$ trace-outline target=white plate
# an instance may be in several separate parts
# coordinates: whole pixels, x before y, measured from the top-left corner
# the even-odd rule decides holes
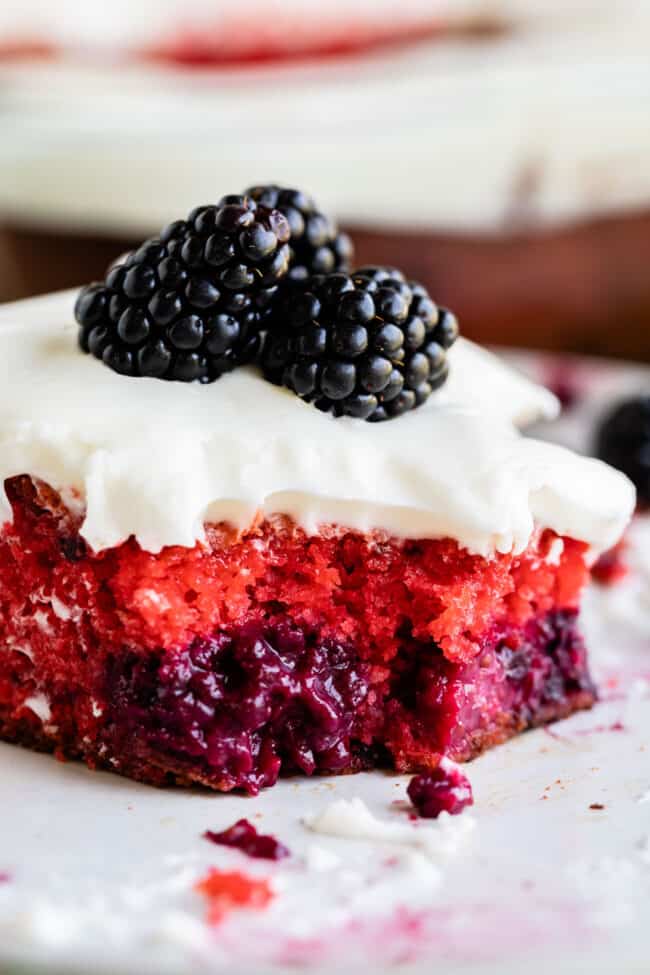
[[[608,595],[591,594],[587,623],[604,698],[595,710],[521,737],[488,753],[467,768],[477,801],[473,809],[450,821],[412,823],[403,800],[408,779],[380,773],[333,779],[289,779],[255,799],[182,791],[161,791],[5,745],[0,745],[0,868],[11,880],[0,885],[0,971],[126,973],[130,975],[234,971],[242,975],[319,970],[334,972],[359,970],[461,973],[504,975],[589,971],[593,975],[647,973],[650,966],[650,638],[632,626],[623,631],[608,610]],[[205,923],[205,904],[192,885],[211,865],[272,878],[276,898],[265,911],[239,911],[214,929]],[[648,382],[647,370],[577,363],[571,374],[583,391],[581,401],[554,433],[580,445],[605,399]],[[403,826],[395,842],[314,835],[303,822],[336,800],[360,797],[383,822]],[[203,830],[224,828],[243,815],[290,846],[293,857],[278,864],[252,860],[202,839]],[[544,357],[517,356],[521,365],[546,378],[555,367]]]

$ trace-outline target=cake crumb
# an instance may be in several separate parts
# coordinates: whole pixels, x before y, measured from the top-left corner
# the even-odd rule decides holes
[[[245,854],[253,858],[277,860],[290,856],[289,849],[270,834],[260,834],[255,827],[247,820],[242,818],[225,830],[220,832],[207,830],[203,833],[203,837],[214,844],[226,846],[238,849]]]
[[[194,889],[208,900],[207,922],[211,925],[218,925],[229,911],[236,909],[247,908],[261,910],[267,906],[274,896],[268,880],[261,878],[253,878],[237,871],[228,872],[210,868],[206,874],[195,883]]]

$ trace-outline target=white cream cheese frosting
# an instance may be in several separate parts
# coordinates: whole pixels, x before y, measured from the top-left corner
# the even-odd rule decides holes
[[[423,406],[398,419],[376,424],[324,414],[286,390],[266,382],[254,367],[241,368],[208,386],[120,376],[78,349],[73,311],[74,293],[68,292],[0,307],[0,481],[26,472],[65,492],[75,489],[86,506],[81,533],[95,551],[114,546],[133,535],[146,550],[156,552],[168,545],[191,546],[204,538],[204,523],[227,520],[244,529],[259,514],[288,513],[309,531],[330,521],[363,531],[378,528],[398,537],[451,537],[480,555],[523,550],[537,525],[574,537],[600,551],[617,541],[635,506],[631,482],[599,461],[583,458],[563,448],[523,437],[516,426],[557,414],[555,397],[463,338],[450,351],[451,378]],[[0,498],[0,518],[12,517],[4,491]]]

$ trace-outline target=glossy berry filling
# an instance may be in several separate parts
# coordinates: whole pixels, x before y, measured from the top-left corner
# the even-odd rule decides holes
[[[80,520],[48,486],[21,476],[6,483],[14,518],[0,537],[0,623],[4,651],[0,656],[0,737],[54,751],[155,784],[201,783],[215,789],[257,792],[284,773],[349,772],[381,765],[418,773],[437,768],[442,755],[461,762],[521,731],[591,705],[595,695],[577,622],[577,599],[588,576],[585,545],[547,532],[535,535],[525,553],[485,559],[465,552],[452,540],[399,541],[378,533],[366,535],[330,526],[310,536],[285,517],[261,522],[242,535],[223,525],[208,526],[206,543],[192,548],[169,548],[156,555],[144,551],[133,541],[95,555],[79,535]]]
[[[459,769],[445,764],[427,773],[413,777],[407,789],[408,796],[419,815],[424,818],[437,818],[443,811],[453,815],[459,814],[468,806],[473,804],[473,797],[471,785],[468,779]]]
[[[212,639],[197,639],[185,650],[114,659],[110,666],[107,696],[114,702],[112,715],[116,737],[137,737],[139,751],[167,754],[180,764],[195,763],[207,777],[217,775],[222,788],[242,787],[253,793],[276,782],[281,768],[310,774],[317,770],[337,773],[355,763],[351,748],[354,719],[369,691],[369,668],[337,644],[318,645],[299,631],[283,626],[265,634],[259,625],[247,624],[233,636],[222,634]]]
[[[206,831],[203,835],[212,843],[238,849],[247,855],[253,858],[273,860],[280,860],[290,855],[288,848],[271,835],[260,834],[254,826],[247,819],[240,819],[230,827],[222,832]]]

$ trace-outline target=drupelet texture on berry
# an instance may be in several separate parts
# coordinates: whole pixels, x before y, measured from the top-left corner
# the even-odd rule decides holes
[[[100,359],[117,373],[184,381],[210,382],[238,365],[253,359],[259,347],[261,333],[280,284],[290,266],[290,224],[281,212],[244,196],[226,196],[216,205],[198,207],[184,220],[169,224],[158,237],[146,241],[122,263],[111,268],[104,282],[90,285],[81,292],[75,306],[81,348]]]
[[[312,198],[302,191],[270,184],[251,187],[245,193],[261,205],[279,210],[286,218],[291,229],[290,247],[292,252],[289,272],[286,280],[287,284],[303,282],[313,274],[327,274],[337,271],[348,271],[353,257],[353,244],[348,235],[339,231],[331,219],[321,212]]]
[[[323,410],[375,422],[398,416],[424,403],[432,391],[443,384],[448,374],[447,351],[458,336],[458,324],[452,312],[438,308],[421,285],[407,281],[401,272],[394,268],[364,267],[350,275],[341,272],[314,276],[303,285],[288,290],[267,334],[262,355],[262,366],[267,379],[285,386]]]

